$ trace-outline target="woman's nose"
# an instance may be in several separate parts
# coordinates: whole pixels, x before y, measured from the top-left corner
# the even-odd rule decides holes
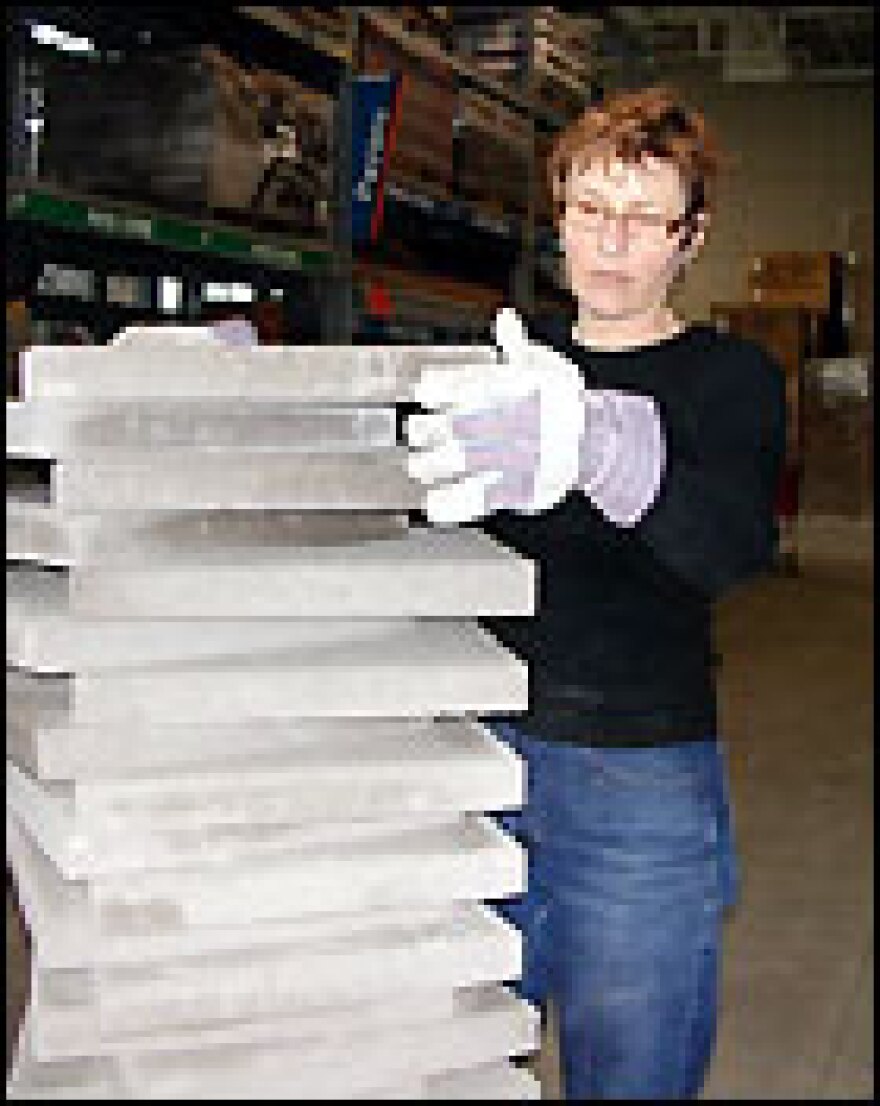
[[[627,244],[627,234],[623,220],[615,217],[604,219],[598,235],[598,244],[601,254],[616,255],[625,252]]]

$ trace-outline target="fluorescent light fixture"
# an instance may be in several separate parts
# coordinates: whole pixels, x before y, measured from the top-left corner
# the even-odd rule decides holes
[[[182,308],[183,298],[183,286],[181,278],[171,277],[161,277],[158,283],[158,306],[161,311],[171,314],[176,313]]]
[[[207,282],[203,285],[202,296],[204,301],[213,303],[230,302],[234,303],[253,302],[255,295],[254,289],[251,285],[243,283],[229,283]]]
[[[89,53],[95,50],[94,44],[89,38],[77,38],[62,30],[52,25],[42,24],[31,24],[30,29],[32,38],[44,45],[51,46],[63,51],[70,52]]]

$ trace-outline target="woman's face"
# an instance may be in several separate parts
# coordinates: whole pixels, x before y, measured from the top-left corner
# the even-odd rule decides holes
[[[683,261],[678,250],[679,234],[669,234],[666,224],[682,215],[685,205],[685,189],[676,165],[647,155],[637,163],[626,163],[613,155],[598,156],[582,167],[573,166],[567,180],[561,234],[568,280],[582,310],[601,318],[622,319],[642,314],[664,303],[668,289]],[[691,250],[700,242],[700,234],[695,235]]]

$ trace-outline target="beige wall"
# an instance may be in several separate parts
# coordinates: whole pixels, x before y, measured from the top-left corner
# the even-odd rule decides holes
[[[873,85],[748,84],[739,86],[674,74],[669,78],[693,106],[703,110],[736,163],[720,190],[718,209],[702,255],[695,261],[674,295],[675,306],[689,319],[707,319],[710,302],[745,299],[747,260],[752,253],[775,250],[856,250],[862,257],[873,256]]]

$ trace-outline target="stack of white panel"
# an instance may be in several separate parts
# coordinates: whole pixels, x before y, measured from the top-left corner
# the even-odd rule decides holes
[[[409,527],[406,513],[422,500],[396,444],[395,403],[408,400],[422,367],[492,360],[492,350],[476,347],[229,347],[196,328],[127,331],[107,347],[35,348],[26,356],[23,403],[7,406],[8,453],[52,459],[50,485],[7,492],[7,848],[33,947],[32,994],[7,1092],[14,1097],[209,1098],[538,1098],[537,1082],[510,1060],[537,1047],[537,1013],[503,986],[521,971],[520,935],[485,904],[523,891],[525,855],[486,813],[522,804],[523,766],[473,716],[526,709],[526,667],[479,626],[476,616],[532,614],[535,567],[477,531]]]

